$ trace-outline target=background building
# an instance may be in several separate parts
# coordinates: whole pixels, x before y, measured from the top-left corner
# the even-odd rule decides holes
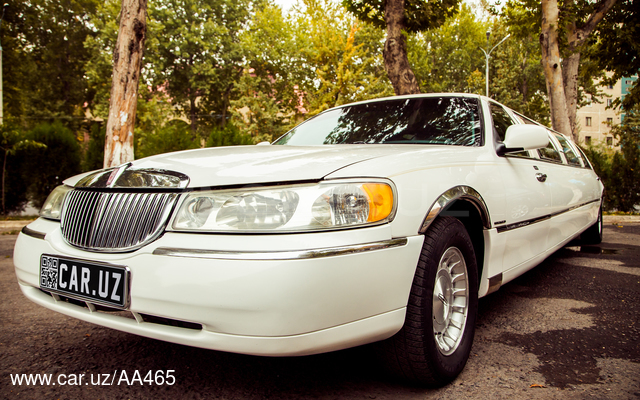
[[[612,85],[604,86],[600,89],[608,96],[602,99],[603,103],[592,103],[577,110],[577,121],[579,128],[579,139],[582,144],[605,144],[606,146],[613,147],[617,146],[617,142],[610,132],[612,126],[620,124],[624,119],[624,113],[620,113],[619,109],[608,108],[615,99],[623,99],[637,79],[637,75],[633,77],[623,78]]]

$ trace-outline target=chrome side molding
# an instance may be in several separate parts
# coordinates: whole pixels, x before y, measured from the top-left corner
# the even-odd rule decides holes
[[[225,251],[198,249],[194,249],[163,247],[159,247],[152,252],[155,255],[190,258],[202,258],[206,259],[267,261],[270,260],[295,260],[339,256],[398,247],[406,245],[408,241],[407,238],[398,238],[384,241],[362,244],[335,247],[304,250],[278,251]]]

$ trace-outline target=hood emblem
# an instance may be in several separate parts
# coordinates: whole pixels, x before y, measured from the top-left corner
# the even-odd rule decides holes
[[[127,163],[118,167],[111,172],[108,178],[106,185],[106,187],[111,188],[112,188],[115,183],[120,176],[121,176],[124,171],[132,165],[131,163]]]

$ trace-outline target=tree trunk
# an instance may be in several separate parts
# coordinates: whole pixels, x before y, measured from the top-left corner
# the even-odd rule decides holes
[[[565,92],[567,115],[573,140],[577,142],[579,138],[576,120],[578,97],[578,75],[580,59],[581,55],[579,51],[562,60],[562,68]]]
[[[415,94],[421,92],[414,74],[409,64],[407,53],[406,38],[403,32],[405,28],[404,5],[404,0],[387,0],[385,10],[385,19],[387,27],[387,36],[384,47],[383,54],[385,70],[392,84],[396,95]]]
[[[528,86],[527,75],[523,73],[523,80],[521,84],[521,90],[523,102],[523,104],[527,104],[528,102]],[[521,65],[522,70],[525,71],[528,58],[528,54],[525,54]]]
[[[2,205],[3,215],[5,215],[6,216],[5,197],[5,180],[6,168],[8,151],[6,149],[4,152],[4,156],[2,174]]]
[[[576,127],[576,121],[578,90],[578,73],[581,54],[580,49],[597,25],[614,5],[617,0],[602,0],[598,2],[595,10],[589,17],[582,28],[578,29],[574,20],[565,25],[566,29],[567,50],[563,62],[561,60],[558,42],[559,20],[558,0],[542,0],[542,21],[540,39],[542,54],[542,60],[550,106],[552,125],[555,130],[571,136],[576,140],[578,135]]]
[[[233,84],[230,84],[225,91],[223,98],[222,111],[222,117],[220,123],[220,128],[224,129],[226,125],[227,121],[227,112],[230,102],[231,91],[233,88]]]
[[[106,129],[104,167],[112,167],[134,160],[133,145],[138,93],[138,85],[146,35],[146,20],[147,0],[122,0],[119,32],[113,57],[113,73],[109,115]]]
[[[542,58],[542,63],[546,84],[551,114],[551,120],[553,129],[565,134],[571,134],[571,128],[568,117],[562,70],[558,40],[559,9],[556,0],[542,0],[542,19],[540,39]]]
[[[196,102],[196,98],[194,96],[190,95],[189,102],[189,110],[190,126],[192,135],[194,139],[197,137],[197,115],[198,111]]]
[[[583,27],[578,29],[575,21],[571,21],[566,27],[567,53],[562,63],[563,77],[564,82],[567,114],[574,142],[579,140],[576,118],[578,99],[578,77],[581,54],[581,46],[587,41],[588,37],[593,31],[598,23],[603,19],[606,14],[613,6],[616,0],[603,0],[598,3],[595,11],[591,14]]]

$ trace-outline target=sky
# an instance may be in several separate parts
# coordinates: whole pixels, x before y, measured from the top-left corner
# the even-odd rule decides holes
[[[297,0],[274,0],[274,1],[276,4],[281,6],[284,11],[287,11],[295,4]]]
[[[281,7],[285,12],[289,11],[292,6],[298,1],[296,0],[273,0],[276,4],[281,6]],[[475,5],[480,2],[478,1],[480,0],[465,0],[466,3],[471,5]],[[495,3],[495,1],[490,1],[491,3]]]

